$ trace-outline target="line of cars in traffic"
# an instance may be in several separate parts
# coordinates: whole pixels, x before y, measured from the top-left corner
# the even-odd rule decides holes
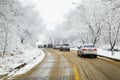
[[[80,57],[86,57],[90,56],[91,57],[95,57],[96,59],[97,55],[97,48],[93,46],[95,45],[92,44],[83,44],[79,46],[77,51],[77,55]],[[54,44],[56,45],[49,44],[48,47],[49,48],[57,49],[62,52],[63,51],[70,51],[70,47],[71,48],[69,44],[60,44],[62,45],[58,44]],[[46,47],[46,46],[45,45],[45,47]]]
[[[59,51],[70,51],[70,47],[69,44],[64,44],[60,45],[54,45],[53,49],[54,48],[55,49],[59,49]]]
[[[83,57],[88,57],[86,56],[95,57],[96,59],[97,55],[97,48],[93,46],[95,45],[92,44],[83,44],[82,46],[81,44],[79,48],[78,46],[77,54],[78,56]],[[64,44],[60,45],[54,45],[53,49],[54,48],[55,49],[59,49],[59,51],[70,51],[70,47],[69,44]]]

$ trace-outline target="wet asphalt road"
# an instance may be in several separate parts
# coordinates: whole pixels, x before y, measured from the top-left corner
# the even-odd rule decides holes
[[[100,57],[96,58],[81,58],[77,56],[76,51],[65,52],[61,52],[58,50],[50,49],[46,49],[44,50],[46,55],[45,59],[41,62],[40,66],[38,67],[36,71],[33,71],[33,73],[21,80],[120,80],[120,62],[112,60],[106,59]]]

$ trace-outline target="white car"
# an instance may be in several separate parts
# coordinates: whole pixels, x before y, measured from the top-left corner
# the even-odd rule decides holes
[[[96,58],[97,56],[97,48],[96,48],[91,44],[85,44],[80,46],[78,51],[77,54],[78,56],[82,57],[91,56]]]
[[[70,47],[69,44],[62,44],[59,50],[62,51],[70,51]]]
[[[54,45],[53,49],[54,47],[54,49],[58,49],[62,46],[60,45]]]

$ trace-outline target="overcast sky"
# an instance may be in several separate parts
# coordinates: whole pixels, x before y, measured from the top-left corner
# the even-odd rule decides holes
[[[19,0],[22,1],[24,3],[31,5],[35,4],[34,5],[35,7],[40,13],[41,18],[42,17],[44,21],[43,20],[44,24],[48,27],[47,28],[45,32],[47,32],[53,30],[54,30],[54,29],[57,25],[62,23],[62,22],[66,20],[65,16],[68,15],[69,11],[76,8],[78,6],[71,3],[73,2],[78,3],[82,0]],[[39,38],[39,42],[37,43],[42,43],[47,42],[44,40],[48,40],[45,38],[47,38],[44,33],[42,33]]]
[[[21,0],[23,1],[27,3],[27,4],[31,4],[32,3],[33,4],[34,3],[36,8],[40,13],[40,14],[42,17],[44,21],[43,21],[45,25],[46,25],[48,30],[53,30],[55,26],[66,20],[65,17],[68,13],[68,12],[76,7],[76,6],[72,4],[72,2],[76,2],[77,3],[81,1],[82,0]]]

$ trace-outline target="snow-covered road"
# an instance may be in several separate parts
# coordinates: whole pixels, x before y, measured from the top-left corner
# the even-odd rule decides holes
[[[46,55],[47,55],[46,57],[40,65],[36,70],[37,71],[33,70],[32,74],[31,74],[27,76],[23,79],[23,77],[21,77],[21,80],[119,80],[120,78],[119,73],[120,75],[119,69],[120,71],[120,62],[118,61],[104,59],[100,57],[96,58],[82,58],[77,56],[77,51],[70,50],[72,51],[68,52],[61,52],[58,50],[49,49],[45,49]]]
[[[47,58],[41,63],[42,67],[40,67],[36,70],[38,71],[33,72],[36,74],[34,74],[29,77],[23,80],[39,80],[37,79],[42,80],[47,80],[50,74],[49,74],[55,60],[53,55],[50,55],[50,53],[47,53]]]
[[[97,80],[118,80],[120,77],[119,78],[120,63],[119,61],[115,61],[110,59],[99,57],[94,59],[85,58],[81,58],[77,56],[77,49],[71,49],[71,51],[69,52],[60,52],[59,50],[47,49],[40,50],[38,49],[31,49],[27,51],[26,51],[28,55],[25,55],[24,53],[24,62],[27,63],[25,66],[17,70],[14,70],[7,75],[7,78],[1,78],[1,80],[14,80],[12,79],[19,80],[17,79],[24,80],[90,80],[88,79]],[[101,54],[103,54],[107,53],[111,55],[109,52],[104,52],[106,51],[101,50]],[[100,49],[98,49],[98,52],[100,52]],[[32,55],[34,56],[30,57],[28,57]],[[108,55],[106,56],[110,57]],[[114,74],[112,73],[113,71],[114,73]],[[107,55],[103,55],[105,56]],[[92,75],[91,73],[92,71]],[[112,75],[114,76],[111,76]]]

